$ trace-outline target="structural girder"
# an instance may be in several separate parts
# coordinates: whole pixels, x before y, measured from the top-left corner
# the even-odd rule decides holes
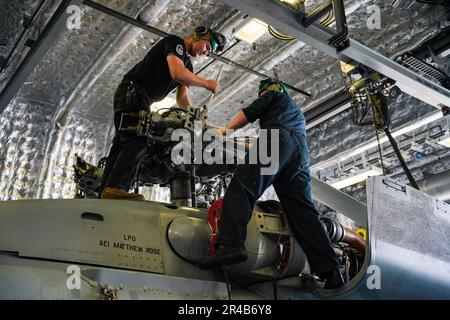
[[[339,52],[333,47],[329,45],[329,40],[335,35],[336,31],[316,24],[312,24],[306,28],[299,23],[297,18],[298,12],[282,4],[278,1],[270,0],[224,0],[225,3],[239,10],[244,13],[261,20],[274,27],[281,32],[296,37],[297,39],[330,56],[340,60],[349,61],[353,60],[366,66],[396,81],[396,85],[404,92],[435,107],[450,106],[450,91],[445,88],[410,70],[402,66],[396,62],[354,40],[349,39],[349,46],[345,49]]]

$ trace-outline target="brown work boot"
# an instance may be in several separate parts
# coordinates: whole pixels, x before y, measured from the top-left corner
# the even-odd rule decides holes
[[[145,201],[145,199],[143,195],[142,194],[130,193],[124,191],[116,188],[107,187],[102,191],[101,195],[101,199],[111,199],[124,200],[141,201]]]

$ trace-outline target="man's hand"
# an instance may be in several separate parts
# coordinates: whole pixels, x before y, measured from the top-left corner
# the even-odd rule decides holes
[[[225,128],[218,128],[217,130],[224,136],[228,135],[227,134],[227,129]]]
[[[206,80],[205,87],[207,89],[214,93],[216,93],[220,87],[219,83],[215,80]]]

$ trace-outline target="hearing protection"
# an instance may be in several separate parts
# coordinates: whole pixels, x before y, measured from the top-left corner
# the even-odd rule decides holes
[[[200,40],[206,40],[210,42],[211,46],[212,52],[216,53],[222,51],[224,47],[226,44],[226,37],[224,36],[220,33],[214,31],[204,26],[199,26],[194,29],[193,38],[193,43]]]

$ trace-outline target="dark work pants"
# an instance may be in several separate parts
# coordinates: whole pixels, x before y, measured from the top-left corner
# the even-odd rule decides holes
[[[252,215],[254,204],[268,187],[273,184],[294,236],[304,251],[312,269],[318,275],[335,269],[339,266],[336,256],[329,239],[318,217],[318,213],[315,209],[312,198],[311,177],[309,169],[309,156],[305,134],[279,128],[279,165],[278,172],[274,175],[261,175],[261,164],[245,164],[238,167],[228,188],[224,200],[220,231],[217,243],[232,246],[244,248],[247,231],[247,225]],[[268,140],[270,145],[270,134]]]
[[[128,133],[119,132],[120,118],[121,113],[136,113],[140,110],[148,111],[149,101],[144,88],[136,83],[124,80],[116,90],[114,98],[114,122],[116,131],[103,174],[102,183],[99,189],[99,197],[103,189],[107,187],[117,188],[122,190],[128,192],[139,168],[140,163],[149,148],[146,137],[141,137]]]

